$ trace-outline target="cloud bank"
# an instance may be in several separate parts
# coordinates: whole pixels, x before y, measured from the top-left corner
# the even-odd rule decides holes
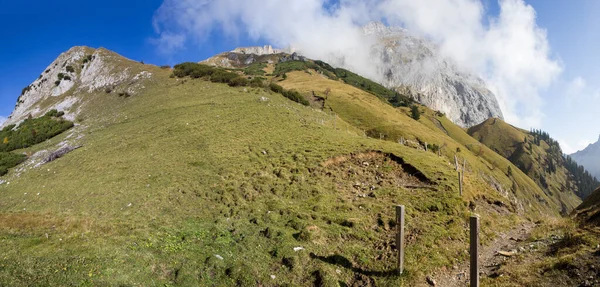
[[[158,35],[155,42],[163,53],[174,52],[183,47],[202,47],[213,33],[221,33],[228,37],[235,38],[245,35],[255,41],[265,41],[279,47],[292,46],[310,58],[327,60],[336,57],[345,59],[344,66],[376,80],[380,79],[372,64],[374,60],[370,56],[371,39],[364,36],[359,28],[371,21],[380,21],[393,26],[401,26],[436,43],[441,53],[455,62],[463,69],[477,74],[486,80],[490,88],[496,95],[507,121],[523,127],[539,126],[542,118],[540,91],[548,87],[561,71],[561,64],[552,58],[545,30],[537,26],[535,10],[521,0],[499,0],[499,15],[487,15],[482,3],[478,0],[337,0],[165,0],[155,14],[154,27]]]

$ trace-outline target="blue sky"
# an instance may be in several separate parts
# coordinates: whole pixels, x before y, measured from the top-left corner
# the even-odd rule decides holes
[[[105,47],[129,58],[155,64],[173,64],[185,61],[198,61],[238,46],[266,44],[265,36],[253,41],[244,30],[238,32],[238,37],[230,37],[218,30],[211,30],[202,41],[188,41],[174,52],[167,54],[160,52],[152,40],[158,37],[153,25],[153,17],[163,2],[162,0],[140,0],[118,1],[112,0],[99,2],[66,0],[58,2],[52,1],[14,1],[0,0],[0,38],[3,43],[0,47],[0,116],[9,116],[22,88],[30,83],[61,53],[76,45],[84,45],[94,47]],[[533,7],[537,15],[536,24],[547,31],[547,39],[550,46],[550,56],[561,65],[562,71],[547,88],[540,90],[542,117],[540,126],[561,142],[565,151],[572,152],[597,139],[600,132],[600,126],[595,118],[599,114],[595,108],[600,102],[600,85],[596,84],[599,77],[600,58],[596,48],[600,46],[600,19],[596,17],[600,12],[600,1],[590,0],[565,1],[561,0],[533,0],[525,2]],[[488,18],[497,16],[500,10],[497,0],[481,0]]]

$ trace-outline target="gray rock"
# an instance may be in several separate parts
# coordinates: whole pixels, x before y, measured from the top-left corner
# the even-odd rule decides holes
[[[372,23],[362,28],[365,34],[375,37],[380,41],[372,48],[371,54],[374,58],[379,59],[377,70],[382,75],[381,84],[412,97],[419,102],[435,110],[443,112],[453,122],[464,127],[469,127],[480,123],[491,117],[503,118],[499,105],[495,96],[490,90],[486,88],[486,84],[481,78],[461,70],[449,59],[442,57],[434,44],[424,39],[413,36],[406,29],[385,26],[381,23]]]

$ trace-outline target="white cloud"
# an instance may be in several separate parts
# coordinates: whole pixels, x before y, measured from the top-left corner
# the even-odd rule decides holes
[[[579,96],[583,93],[586,88],[587,84],[585,80],[581,77],[576,77],[568,84],[566,90],[567,88],[566,95],[569,97],[575,97]]]
[[[488,81],[490,89],[495,92],[507,121],[523,127],[539,126],[543,115],[541,111],[542,100],[538,93],[547,87],[561,73],[561,64],[550,57],[550,49],[545,31],[536,25],[536,11],[522,0],[500,0],[500,13],[489,18],[480,0],[342,0],[332,6],[331,0],[220,0],[165,0],[154,16],[154,26],[159,36],[156,41],[162,51],[172,51],[187,46],[204,44],[210,33],[221,33],[229,37],[237,37],[243,33],[255,40],[263,40],[280,47],[293,46],[310,58],[327,60],[336,55],[343,55],[347,67],[376,80],[381,77],[375,70],[369,53],[371,42],[361,34],[359,27],[371,21],[381,21],[405,27],[436,42],[444,55],[451,58],[461,67],[477,73]]]
[[[7,118],[3,116],[0,116],[0,127],[7,119]]]

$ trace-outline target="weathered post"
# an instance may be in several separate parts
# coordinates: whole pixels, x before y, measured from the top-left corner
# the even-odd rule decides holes
[[[425,144],[425,151],[428,151],[428,145],[426,141]]]
[[[479,287],[479,276],[478,255],[478,251],[479,239],[478,235],[479,231],[479,217],[475,216],[471,216],[470,219],[470,287]]]
[[[463,185],[463,181],[462,183],[463,177],[462,179],[462,174],[459,170],[458,172],[458,176],[459,186],[459,193],[462,197]]]
[[[403,273],[404,257],[404,217],[405,205],[396,205],[396,224],[397,228],[396,241],[396,245],[398,253],[398,260],[397,265],[398,273],[401,274]]]
[[[456,154],[455,153],[454,160],[455,158],[455,163],[456,171],[460,170],[459,169],[458,159]]]

